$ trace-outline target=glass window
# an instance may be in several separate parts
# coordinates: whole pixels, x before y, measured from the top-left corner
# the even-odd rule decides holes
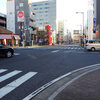
[[[43,19],[40,19],[40,21],[43,21]]]
[[[34,10],[38,10],[38,8],[34,8]]]
[[[45,3],[45,5],[50,5],[47,3]]]
[[[94,41],[89,41],[89,43],[94,43]]]
[[[45,5],[43,4],[39,4],[39,6]]]
[[[39,24],[42,25],[42,23]]]
[[[48,11],[45,11],[45,13],[48,13]]]
[[[39,6],[37,5],[31,5],[34,6]]]
[[[16,6],[16,10],[20,9],[19,8],[19,6]]]
[[[41,7],[40,10],[42,9]]]
[[[25,4],[21,3],[19,5],[20,7],[24,7],[22,6]]]
[[[43,13],[43,11],[39,11],[39,13]]]
[[[49,7],[45,7],[45,9],[49,9]]]

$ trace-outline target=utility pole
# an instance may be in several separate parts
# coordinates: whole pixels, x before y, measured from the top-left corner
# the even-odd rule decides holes
[[[80,14],[78,13],[82,14],[83,18],[83,46],[85,46],[85,41],[86,43],[85,38],[84,27],[84,12],[76,12],[76,14]]]
[[[20,22],[20,29],[21,39],[21,43],[22,41],[22,22]]]

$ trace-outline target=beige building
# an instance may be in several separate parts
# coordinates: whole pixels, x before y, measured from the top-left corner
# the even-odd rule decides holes
[[[58,24],[58,35],[59,33],[58,37],[59,35],[58,40],[61,44],[62,43],[64,42],[64,21],[59,21]]]
[[[73,33],[73,42],[75,42],[79,43],[80,41],[81,35],[80,34],[80,30],[74,30]]]

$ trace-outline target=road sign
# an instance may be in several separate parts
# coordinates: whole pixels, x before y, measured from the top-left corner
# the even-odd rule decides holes
[[[18,10],[17,15],[18,22],[24,22],[24,11],[19,11]]]

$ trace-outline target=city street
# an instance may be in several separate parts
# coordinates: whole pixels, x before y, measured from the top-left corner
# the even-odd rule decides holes
[[[34,91],[36,90],[45,84],[67,73],[80,68],[91,65],[100,63],[100,51],[90,52],[92,51],[87,51],[83,48],[79,46],[52,46],[50,47],[46,47],[28,48],[17,48],[13,49],[15,50],[14,56],[11,58],[6,58],[0,57],[0,100],[22,100]]]

